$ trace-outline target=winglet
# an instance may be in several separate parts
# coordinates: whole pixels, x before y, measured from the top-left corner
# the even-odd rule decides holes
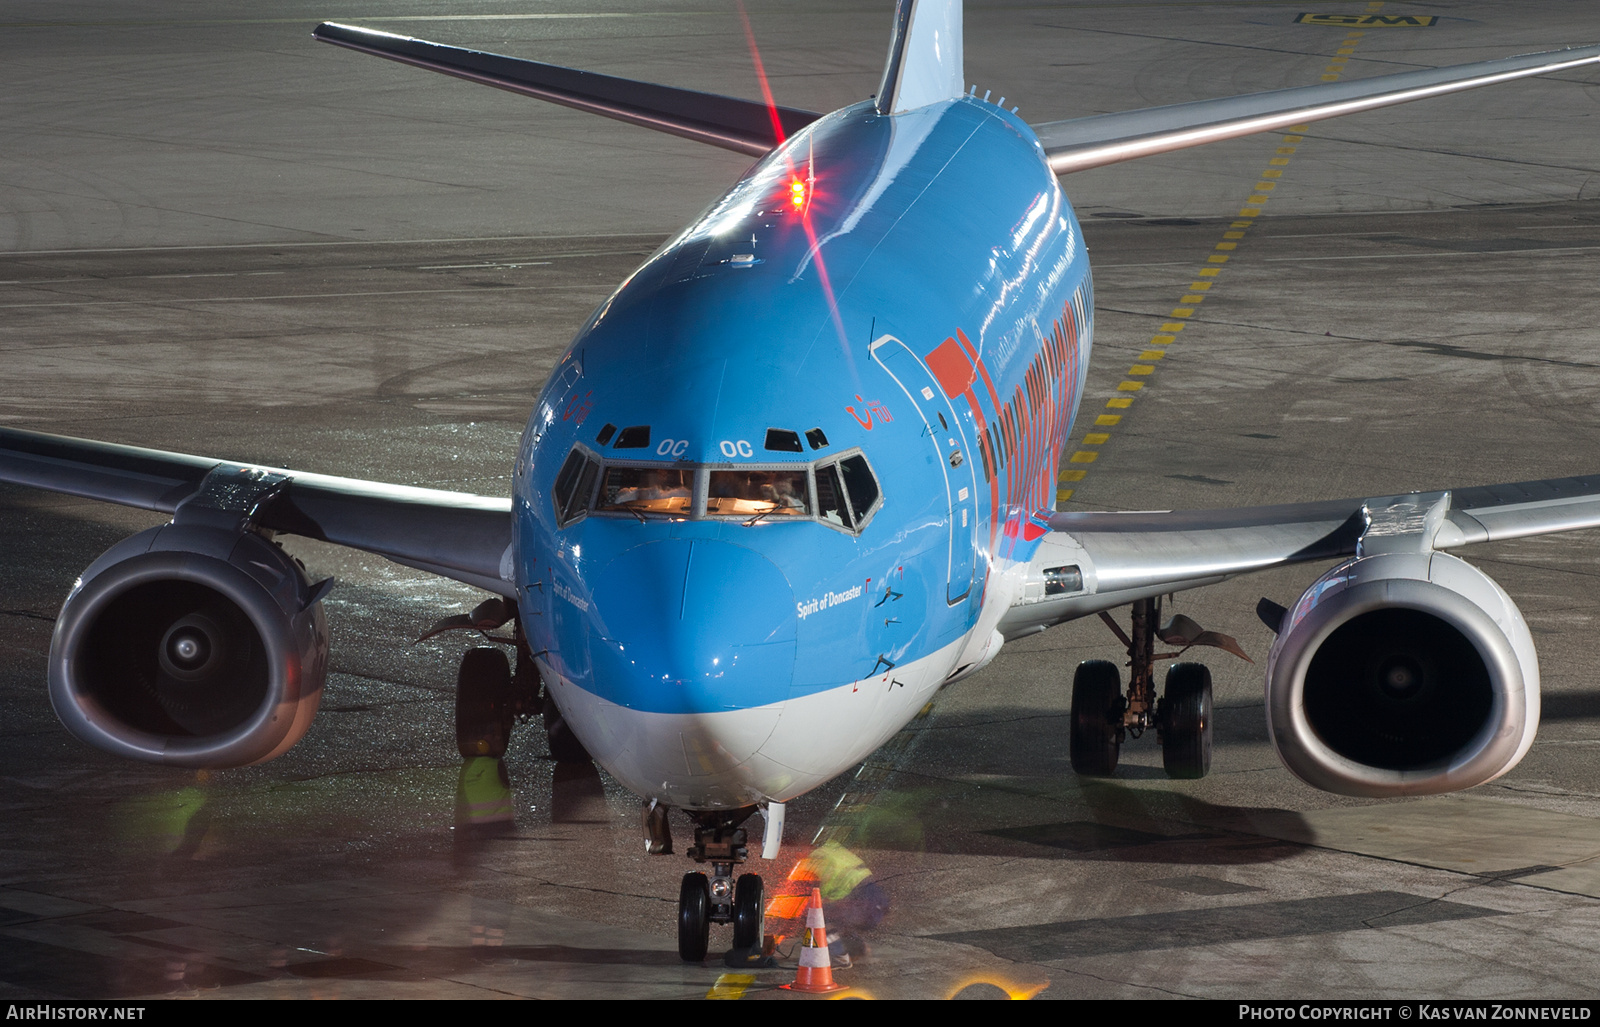
[[[890,46],[876,107],[880,114],[897,114],[940,101],[960,97],[965,89],[963,54],[963,0],[898,0]]]

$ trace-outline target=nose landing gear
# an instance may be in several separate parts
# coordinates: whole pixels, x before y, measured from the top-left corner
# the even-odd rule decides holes
[[[692,872],[685,875],[680,888],[678,916],[678,943],[680,958],[687,962],[704,961],[709,945],[710,924],[733,924],[733,951],[747,955],[759,952],[763,939],[764,915],[764,887],[760,876],[751,873],[734,877],[734,868],[747,859],[747,833],[740,825],[756,810],[756,806],[735,810],[689,811],[694,824],[694,842],[686,853],[698,863],[711,863],[712,873]]]

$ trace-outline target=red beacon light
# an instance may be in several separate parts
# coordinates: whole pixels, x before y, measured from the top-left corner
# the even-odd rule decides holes
[[[804,208],[807,198],[807,184],[799,179],[793,179],[790,184],[789,189],[790,204],[794,210],[798,211]]]

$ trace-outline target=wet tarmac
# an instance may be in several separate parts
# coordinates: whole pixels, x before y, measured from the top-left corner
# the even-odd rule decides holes
[[[743,31],[732,8],[475,5],[468,21],[405,3],[366,18],[296,2],[273,7],[181,4],[142,22],[115,5],[14,5],[1,20],[8,150],[0,160],[0,424],[352,476],[502,494],[530,400],[582,318],[669,232],[738,175],[743,159],[317,45],[308,28],[323,16],[683,85],[755,96]],[[1078,780],[1067,767],[1067,683],[1078,660],[1114,657],[1114,640],[1099,622],[1071,624],[1008,646],[984,673],[952,687],[863,767],[789,805],[785,852],[762,871],[772,892],[800,896],[815,847],[851,852],[871,874],[828,914],[863,957],[836,977],[874,997],[1595,997],[1600,950],[1600,689],[1593,678],[1598,533],[1572,533],[1468,551],[1520,604],[1540,649],[1546,712],[1533,752],[1508,776],[1458,797],[1382,802],[1331,797],[1292,780],[1266,740],[1259,667],[1216,656],[1217,749],[1209,778],[1169,781],[1153,739],[1128,744],[1114,780]],[[437,617],[469,609],[482,594],[368,557],[297,539],[287,542],[317,576],[331,575],[332,669],[321,713],[300,745],[269,765],[206,775],[126,763],[81,747],[55,723],[43,687],[52,620],[74,578],[101,550],[154,520],[138,512],[0,486],[0,996],[787,998],[793,965],[756,972],[720,963],[680,964],[673,936],[677,883],[689,860],[643,853],[637,800],[593,769],[553,763],[537,721],[520,727],[503,766],[456,756],[450,714],[461,636],[412,642]],[[1063,505],[1076,509],[1164,509],[1356,496],[1593,472],[1600,457],[1600,154],[1593,142],[1600,74],[1588,72],[1313,127],[1296,142],[1272,135],[1066,179],[1096,265],[1097,343],[1079,434],[1160,332],[1176,336]],[[1318,81],[1347,31],[1296,24],[1293,5],[971,4],[967,57],[974,79],[1012,94],[1033,120]],[[875,88],[888,5],[749,6],[779,102],[827,110]],[[1375,28],[1352,49],[1350,76],[1600,40],[1600,20],[1563,4],[1456,4],[1436,26]],[[1179,595],[1176,608],[1264,657],[1271,636],[1253,615],[1258,596],[1289,603],[1321,569],[1307,566]],[[1228,232],[1243,232],[1220,276],[1197,275]],[[793,937],[792,900],[775,907],[767,929]],[[1248,217],[1262,168],[1284,172]]]

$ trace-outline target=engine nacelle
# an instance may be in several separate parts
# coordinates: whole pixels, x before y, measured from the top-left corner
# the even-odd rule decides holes
[[[1377,797],[1442,793],[1471,787],[1496,778],[1517,764],[1532,744],[1539,717],[1538,665],[1533,642],[1523,617],[1506,593],[1484,573],[1452,555],[1429,552],[1373,555],[1339,564],[1316,581],[1286,615],[1268,661],[1266,687],[1269,734],[1285,766],[1308,784],[1340,794]]]
[[[113,546],[83,573],[63,606],[53,637],[49,665],[49,691],[56,714],[71,733],[90,745],[128,758],[188,767],[232,768],[265,761],[283,753],[305,734],[320,703],[329,641],[320,601],[298,564],[278,546],[254,533],[170,523],[141,533]]]

